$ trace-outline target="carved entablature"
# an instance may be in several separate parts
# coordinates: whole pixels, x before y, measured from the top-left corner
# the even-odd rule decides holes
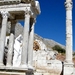
[[[72,7],[73,3],[71,2],[65,2],[66,11],[67,10],[72,10]]]
[[[24,11],[26,14],[26,10],[28,10],[31,14],[30,13],[31,17],[36,17],[36,15],[40,14],[41,10],[40,12],[40,6],[39,1],[35,0],[0,0],[0,11],[7,11],[10,13],[11,16],[9,17],[12,18],[23,20],[24,18]],[[20,18],[16,18],[20,15],[21,15]],[[13,14],[14,17],[12,17]],[[6,10],[6,9],[7,9],[8,10]]]
[[[35,4],[35,0],[0,0],[0,5],[7,5],[12,4],[25,3],[25,4],[30,3]]]
[[[22,1],[20,0],[0,0],[0,5],[6,5],[19,3]]]
[[[21,0],[21,2],[28,3],[35,2],[37,0]]]

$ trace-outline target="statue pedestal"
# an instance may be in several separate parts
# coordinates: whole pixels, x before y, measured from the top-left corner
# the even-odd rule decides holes
[[[73,65],[75,64],[71,63],[64,63],[64,74],[62,75],[74,75],[74,66]]]

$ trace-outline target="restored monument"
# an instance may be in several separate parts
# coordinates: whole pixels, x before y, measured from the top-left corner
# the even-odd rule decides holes
[[[40,9],[39,2],[34,0],[0,0],[0,24],[3,24],[1,25],[1,29],[0,44],[0,75],[3,73],[3,75],[6,74],[17,74],[19,71],[20,73],[18,74],[22,73],[24,73],[24,75],[28,73],[31,73],[33,70],[32,63],[33,57],[32,59],[33,55],[33,51],[32,50],[33,46],[33,42],[34,28],[35,23],[36,19],[36,17],[39,13],[40,15]],[[13,67],[12,64],[13,55],[14,41],[15,34],[14,31],[16,22],[20,20],[24,20],[25,23],[24,24],[23,39],[22,53],[21,56],[21,63],[19,67]],[[9,38],[9,44],[8,48],[7,61],[5,66],[3,63],[4,52],[5,46],[5,39],[7,34],[6,33],[7,27],[7,23],[10,22],[11,24],[11,29],[9,35],[10,35]]]

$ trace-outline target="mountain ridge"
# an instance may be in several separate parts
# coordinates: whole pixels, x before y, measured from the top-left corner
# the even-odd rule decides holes
[[[44,38],[41,36],[35,33],[34,36],[34,41],[36,39],[40,40],[46,45],[48,49],[52,49],[52,47],[56,46],[54,45],[59,45],[61,47],[65,49],[65,46],[51,39]],[[23,36],[23,26],[19,23],[17,23],[15,27],[15,38],[18,37],[21,33]]]

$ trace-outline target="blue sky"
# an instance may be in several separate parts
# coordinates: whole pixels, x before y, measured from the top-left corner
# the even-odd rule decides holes
[[[61,44],[65,45],[66,43],[66,39],[65,41],[66,37],[65,34],[66,36],[66,11],[64,3],[66,0],[38,0],[40,4],[41,12],[41,14],[37,16],[37,18],[35,26],[35,33],[36,33],[44,38],[52,39],[53,40]],[[73,50],[75,50],[75,0],[73,0]]]
[[[65,37],[66,33],[66,22],[65,24],[66,18],[66,12],[64,4],[65,0],[39,0],[40,4],[41,12],[41,14],[37,16],[37,21],[35,27],[35,33],[36,33],[44,38],[52,39],[64,45],[65,45],[65,41],[66,35]],[[74,48],[75,44],[75,0],[73,0],[73,50],[75,50],[75,46]]]

